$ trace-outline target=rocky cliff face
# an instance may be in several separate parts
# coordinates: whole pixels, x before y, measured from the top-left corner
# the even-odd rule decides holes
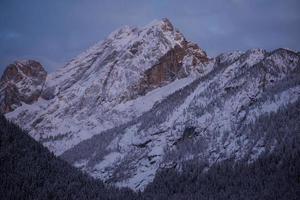
[[[160,21],[155,21],[142,28],[124,27],[112,33],[107,39],[84,52],[55,73],[49,74],[40,98],[32,104],[25,104],[6,114],[6,117],[28,130],[30,134],[56,154],[95,177],[120,186],[126,186],[136,189],[143,189],[153,178],[157,170],[168,167],[175,167],[179,169],[181,164],[191,159],[204,160],[211,164],[227,159],[254,161],[260,154],[270,152],[277,142],[276,138],[251,132],[248,125],[273,112],[277,112],[282,108],[299,100],[300,88],[300,54],[286,49],[278,49],[270,52],[260,49],[252,49],[245,52],[237,52],[225,53],[211,59],[196,45],[186,40],[183,36],[167,19]]]
[[[37,101],[40,96],[46,79],[47,73],[39,62],[32,60],[27,60],[25,61],[18,61],[13,64],[9,65],[4,72],[1,78],[0,83],[0,112],[5,113],[13,111],[14,109],[22,105],[22,103],[31,104],[36,101]]]
[[[97,44],[81,54],[57,71],[48,75],[40,100],[31,107],[27,105],[11,114],[18,122],[17,123],[28,130],[37,140],[41,141],[53,151],[59,154],[83,140],[103,131],[131,120],[150,108],[162,95],[157,96],[140,109],[133,106],[121,106],[127,102],[146,94],[157,88],[190,75],[203,75],[207,69],[208,58],[205,52],[196,45],[187,41],[184,37],[166,18],[160,21],[154,21],[142,28],[125,26],[110,34],[104,41]],[[49,115],[56,116],[49,121]],[[73,131],[68,130],[72,127]]]
[[[207,65],[209,60],[205,52],[199,49],[197,45],[183,41],[181,46],[177,45],[173,48],[168,51],[165,55],[158,59],[158,63],[153,66],[145,71],[143,77],[134,87],[133,90],[139,95],[143,95],[150,90],[167,84],[177,79],[186,77],[191,74],[196,73],[200,74],[204,73],[202,66]]]

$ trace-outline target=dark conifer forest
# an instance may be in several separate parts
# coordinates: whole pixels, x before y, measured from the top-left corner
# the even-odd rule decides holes
[[[235,163],[229,160],[214,165],[205,173],[201,173],[206,166],[205,164],[193,162],[184,165],[181,173],[173,169],[166,170],[157,174],[155,181],[148,186],[145,192],[146,199],[155,199],[159,200],[170,199],[174,200],[181,199],[197,200],[202,199],[206,200],[211,199],[221,200],[225,199],[232,200],[250,200],[259,199],[264,200],[268,199],[293,200],[299,199],[300,195],[300,156],[299,151],[294,151],[288,147],[281,149],[281,153],[277,153],[273,155],[262,158],[249,165],[245,163]]]
[[[83,200],[88,199],[114,200],[121,199],[129,200],[136,199],[136,195],[132,191],[124,189],[120,190],[106,186],[100,181],[92,179],[92,178],[71,166],[61,159],[57,158],[44,147],[30,137],[27,133],[8,121],[1,115],[0,120],[0,200],[12,200],[39,199],[43,200],[48,199],[66,200],[77,199]]]
[[[248,129],[257,133],[264,132],[268,138],[276,138],[278,144],[272,152],[266,152],[254,161],[250,162],[246,160],[234,161],[233,159],[225,160],[213,165],[208,168],[208,163],[192,160],[181,165],[180,170],[176,167],[163,170],[158,172],[153,182],[149,184],[143,192],[136,193],[128,189],[117,189],[92,178],[71,166],[66,162],[56,157],[17,126],[8,121],[1,115],[0,120],[0,178],[0,199],[108,199],[133,199],[162,200],[166,199],[179,200],[208,200],[212,199],[217,200],[241,200],[264,199],[296,200],[300,199],[300,117],[299,113],[300,103],[296,102],[274,113],[263,116],[249,125]]]
[[[235,161],[230,159],[222,161],[207,168],[207,163],[199,162],[199,160],[192,160],[183,164],[181,170],[171,169],[164,170],[156,174],[154,182],[149,184],[144,193],[145,197],[158,200],[169,199],[175,200],[180,199],[199,200],[197,199],[232,200],[259,200],[271,200],[275,199],[282,200],[300,200],[300,100],[296,102],[283,107],[277,112],[271,112],[260,117],[243,131],[244,134],[260,135],[265,134],[265,140],[266,142],[276,139],[277,143],[276,147],[270,152],[271,147],[257,159],[251,163],[249,160],[243,160]]]

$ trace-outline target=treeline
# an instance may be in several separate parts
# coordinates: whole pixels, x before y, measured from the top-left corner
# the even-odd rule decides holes
[[[267,150],[255,161],[245,160],[227,160],[214,164],[208,168],[208,164],[193,160],[182,164],[180,172],[174,168],[166,169],[158,172],[153,182],[141,193],[136,193],[128,189],[117,189],[92,178],[71,166],[66,162],[56,157],[17,126],[7,121],[4,117],[0,115],[0,199],[80,199],[141,200],[226,200],[271,200],[275,199],[282,200],[300,200],[300,100],[280,109],[275,113],[262,116],[254,122],[246,126],[241,131],[255,141],[264,136],[264,145]],[[187,142],[187,146],[192,145]]]
[[[70,200],[74,199],[79,200],[90,199],[113,200],[122,199],[127,200],[138,199],[137,194],[128,189],[118,189],[105,185],[100,181],[94,179],[71,166],[66,162],[56,157],[45,148],[33,139],[25,132],[17,126],[9,122],[2,116],[0,116],[0,199],[3,200],[9,199],[14,200],[39,199],[43,200],[47,199]]]
[[[281,108],[276,112],[271,112],[260,117],[254,122],[244,127],[241,134],[246,135],[248,140],[257,141],[264,137],[264,147],[265,149],[255,161],[250,159],[251,151],[249,156],[239,161],[232,159],[226,160],[213,165],[208,168],[208,164],[199,162],[199,160],[192,160],[183,164],[180,171],[174,168],[168,169],[158,172],[153,182],[149,184],[144,193],[144,198],[149,199],[164,200],[162,199],[183,200],[187,199],[192,200],[200,199],[211,200],[261,200],[274,200],[295,200],[300,199],[300,99],[296,102]],[[174,154],[187,155],[197,155],[198,151],[194,150],[192,143],[185,142],[185,146],[190,146],[190,148],[179,148]],[[199,143],[194,143],[199,147]]]
[[[165,200],[163,199],[180,200],[212,200],[266,200],[270,199],[285,200],[295,200],[300,199],[300,151],[292,146],[284,146],[277,153],[260,158],[253,163],[236,162],[229,160],[216,164],[207,170],[207,165],[198,161],[194,161],[184,164],[181,172],[173,168],[159,172],[156,176],[155,180],[147,187],[144,193],[144,197],[148,199]]]

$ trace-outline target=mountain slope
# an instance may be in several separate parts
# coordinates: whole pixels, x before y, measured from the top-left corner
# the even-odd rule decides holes
[[[294,200],[299,199],[299,180],[300,136],[299,116],[300,100],[283,108],[278,112],[262,116],[250,125],[252,133],[259,133],[266,132],[267,138],[275,138],[279,141],[275,149],[270,153],[265,153],[253,162],[247,163],[240,161],[236,162],[231,159],[214,164],[208,169],[209,164],[202,160],[195,159],[183,164],[181,169],[172,168],[164,169],[156,174],[154,181],[138,196],[127,190],[118,190],[105,186],[99,181],[93,180],[79,171],[71,167],[65,162],[56,158],[44,147],[39,144],[18,127],[8,122],[4,117],[0,115],[0,167],[0,193],[1,199],[118,199],[213,199],[285,199]]]
[[[58,155],[81,141],[101,132],[102,131],[124,123],[138,116],[148,108],[141,110],[130,107],[122,107],[122,103],[135,99],[171,82],[193,75],[206,73],[208,58],[205,52],[196,45],[187,41],[183,36],[168,20],[164,19],[160,21],[154,21],[143,28],[138,28],[126,26],[110,34],[106,40],[95,45],[77,57],[58,71],[48,75],[40,100],[33,105],[25,105],[7,116],[19,125],[29,131],[32,136]],[[161,92],[155,99],[151,100],[148,109],[158,100],[162,97]],[[182,81],[182,85],[187,84]]]
[[[125,27],[113,33],[105,40],[80,55],[55,73],[48,75],[40,98],[33,104],[24,104],[5,116],[27,130],[37,140],[73,165],[106,182],[139,190],[143,190],[154,178],[157,171],[175,166],[179,169],[185,162],[195,159],[206,162],[209,166],[230,158],[235,161],[254,162],[261,154],[271,153],[278,143],[277,138],[268,138],[263,131],[254,134],[249,127],[253,121],[272,112],[278,112],[282,107],[299,101],[300,91],[300,54],[293,51],[281,48],[270,52],[260,49],[252,49],[245,52],[238,52],[225,53],[210,59],[197,45],[186,41],[180,32],[167,20],[153,22],[142,28]]]
[[[121,126],[102,132],[66,151],[62,157],[74,165],[80,167],[94,176],[119,185],[142,190],[148,183],[152,181],[157,170],[166,167],[175,166],[191,159],[197,159],[206,161],[210,164],[230,158],[237,160],[244,160],[253,161],[261,154],[275,147],[277,142],[275,138],[266,141],[265,134],[254,134],[248,128],[249,124],[260,116],[272,112],[277,112],[279,108],[298,100],[300,92],[299,56],[293,52],[284,49],[280,49],[270,52],[258,49],[239,54],[222,55],[216,58],[213,68],[208,74],[196,79],[186,86],[168,96],[139,117]]]
[[[73,199],[130,199],[136,199],[137,197],[133,192],[125,190],[118,190],[104,185],[101,181],[97,181],[84,174],[78,170],[70,166],[64,161],[57,158],[44,147],[29,136],[22,130],[20,128],[9,122],[1,115],[0,118],[0,167],[0,174],[1,178],[0,185],[0,195],[1,199]]]
[[[251,123],[245,131],[248,132],[258,139],[260,134],[265,136],[267,142],[274,139],[278,142],[272,151],[267,145],[263,146],[268,150],[264,152],[255,160],[251,162],[235,161],[234,158],[225,160],[214,164],[208,168],[209,163],[204,160],[194,159],[182,164],[181,169],[169,168],[158,172],[153,182],[149,184],[143,194],[150,199],[233,199],[245,200],[254,199],[280,199],[295,200],[300,198],[300,184],[299,180],[300,172],[300,123],[299,125],[300,117],[299,113],[300,107],[300,99],[296,102],[280,108],[279,112],[272,112],[259,117],[258,119]]]

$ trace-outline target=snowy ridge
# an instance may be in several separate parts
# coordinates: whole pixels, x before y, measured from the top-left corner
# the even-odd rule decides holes
[[[138,116],[151,108],[154,103],[170,92],[175,91],[183,85],[187,84],[191,78],[195,76],[193,70],[187,70],[184,76],[179,77],[169,82],[176,85],[167,87],[169,91],[149,93],[151,100],[142,99],[136,101],[132,101],[132,94],[136,92],[136,87],[145,75],[146,70],[151,69],[163,57],[176,46],[182,46],[190,43],[182,43],[185,39],[181,33],[173,28],[173,25],[166,19],[159,21],[155,21],[144,27],[140,28],[126,26],[119,29],[109,35],[107,39],[93,46],[89,49],[78,56],[66,65],[57,71],[47,76],[46,82],[42,93],[42,97],[34,105],[25,105],[20,107],[13,112],[7,114],[7,117],[11,119],[24,128],[26,128],[34,138],[40,141],[57,155],[62,153],[81,141],[86,139],[105,130],[127,122]],[[188,56],[193,57],[190,53],[195,52],[202,54],[206,56],[205,52],[194,47],[190,52],[189,47],[185,50]],[[158,82],[156,87],[151,86],[146,90],[146,94],[156,88],[160,91],[159,86],[169,83],[163,80],[162,82]],[[197,67],[202,68],[203,75],[207,69],[203,65],[195,66],[186,64],[184,69]],[[141,106],[133,108],[130,105],[139,101]],[[177,80],[186,77],[183,81]],[[147,107],[143,106],[146,102]],[[138,97],[134,94],[134,98]]]
[[[181,162],[194,158],[207,160],[211,164],[228,158],[243,159],[248,156],[250,162],[266,150],[261,143],[268,142],[274,145],[277,141],[264,141],[263,136],[257,141],[247,134],[242,134],[241,130],[260,116],[267,113],[276,112],[279,108],[299,100],[300,89],[299,64],[299,56],[289,52],[281,52],[275,51],[270,53],[258,49],[254,49],[238,55],[233,60],[231,56],[222,60],[217,58],[212,63],[212,70],[204,76],[196,79],[191,83],[171,94],[155,105],[150,110],[134,120],[121,127],[105,132],[85,141],[64,153],[62,157],[72,163],[84,162],[81,168],[94,176],[121,186],[128,186],[134,189],[142,189],[153,180],[156,171],[162,167],[175,166],[179,167]],[[84,152],[88,145],[90,150],[82,157],[75,152]],[[293,60],[295,64],[282,66],[281,63],[287,63],[288,60]],[[278,63],[277,58],[285,54],[289,55]],[[271,71],[277,70],[277,66],[285,68],[275,74]],[[277,62],[268,66],[270,60]],[[266,77],[272,78],[267,81]],[[101,142],[101,147],[97,145]]]
[[[157,171],[163,168],[175,167],[179,170],[182,163],[191,159],[200,159],[212,164],[225,159],[246,160],[250,162],[276,145],[276,139],[265,139],[264,135],[253,135],[247,128],[249,124],[253,123],[262,116],[272,112],[277,112],[281,108],[299,100],[300,88],[300,54],[283,48],[268,52],[262,49],[251,49],[245,52],[238,51],[225,53],[211,59],[206,56],[205,52],[196,45],[186,40],[183,36],[167,19],[155,21],[142,28],[126,26],[114,31],[106,39],[87,50],[62,68],[48,76],[40,98],[32,104],[24,104],[5,115],[23,128],[28,129],[30,134],[55,153],[75,166],[102,180],[121,187],[126,186],[136,190],[143,190],[148,183],[152,181]]]

